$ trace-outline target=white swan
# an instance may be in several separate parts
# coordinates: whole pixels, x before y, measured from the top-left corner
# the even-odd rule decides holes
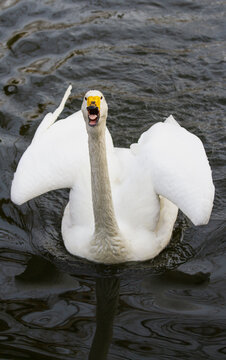
[[[195,225],[206,224],[209,219],[213,205],[214,191],[210,167],[201,140],[183,128],[171,116],[163,123],[158,123],[153,126],[140,137],[139,141],[128,149],[114,147],[106,123],[108,108],[103,94],[98,91],[89,91],[84,97],[81,110],[63,120],[54,122],[60,114],[71,91],[70,85],[59,107],[54,113],[48,113],[39,126],[31,144],[22,156],[13,179],[11,191],[11,200],[19,205],[41,194],[54,189],[66,187],[71,188],[69,202],[66,206],[62,222],[62,234],[65,246],[70,253],[96,262],[109,263],[144,260],[155,257],[169,242],[179,207],[191,220]]]

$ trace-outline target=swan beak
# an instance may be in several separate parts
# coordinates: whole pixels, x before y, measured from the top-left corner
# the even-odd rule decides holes
[[[99,96],[89,96],[87,99],[87,107],[93,106],[98,107],[98,108],[100,112],[100,100],[101,100]]]
[[[87,124],[92,127],[96,126],[99,120],[100,114],[100,102],[101,98],[98,96],[89,96],[87,99],[87,107],[89,123]]]

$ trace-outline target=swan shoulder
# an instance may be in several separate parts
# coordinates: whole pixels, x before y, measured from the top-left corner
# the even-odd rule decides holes
[[[214,188],[210,166],[201,140],[178,124],[172,115],[163,123],[157,123],[144,133],[141,136],[133,151],[138,158],[146,175],[152,179],[153,185],[156,193],[165,197],[178,206],[190,219],[195,225],[206,224],[208,221],[212,210],[214,194]]]

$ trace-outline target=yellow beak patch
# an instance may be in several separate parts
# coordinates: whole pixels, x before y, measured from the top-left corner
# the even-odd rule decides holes
[[[89,96],[87,99],[87,107],[91,106],[95,106],[98,107],[99,111],[100,109],[100,102],[101,100],[99,96]]]

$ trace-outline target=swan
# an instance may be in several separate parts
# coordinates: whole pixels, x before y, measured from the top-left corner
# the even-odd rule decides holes
[[[93,261],[107,264],[131,261],[143,261],[157,256],[170,240],[179,208],[196,225],[207,224],[212,210],[214,195],[214,188],[210,166],[201,140],[178,124],[171,114],[164,122],[157,123],[144,132],[136,143],[127,148],[114,148],[111,136],[106,126],[108,106],[104,96],[100,91],[91,90],[86,93],[83,99],[81,110],[64,119],[56,121],[63,109],[72,89],[70,84],[58,108],[52,113],[47,114],[38,127],[31,143],[20,159],[11,187],[11,199],[15,204],[19,205],[48,191],[60,188],[70,188],[69,201],[65,208],[62,223],[62,236],[66,249],[72,254]]]

